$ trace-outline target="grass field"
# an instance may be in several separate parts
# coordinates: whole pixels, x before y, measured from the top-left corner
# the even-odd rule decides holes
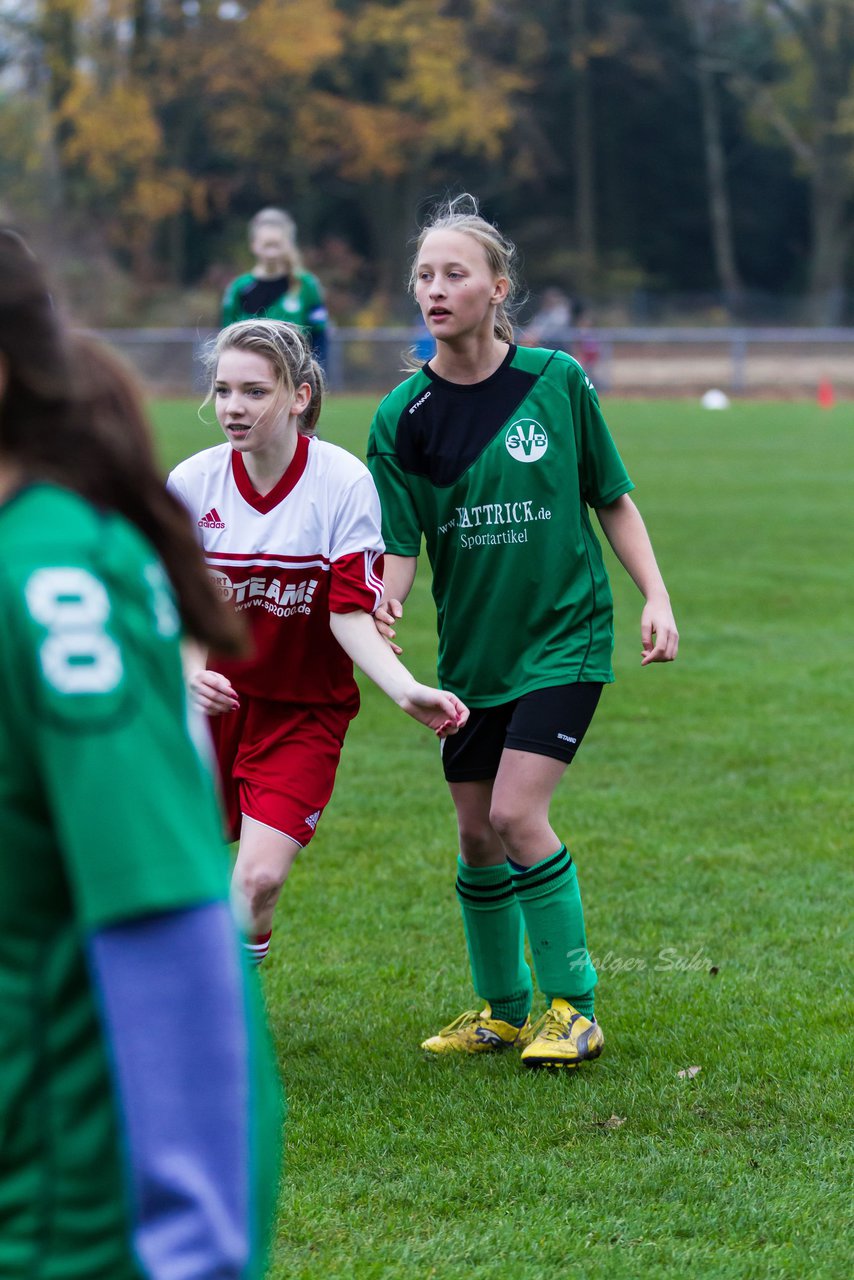
[[[854,696],[852,692],[854,408],[747,402],[715,414],[688,403],[614,402],[606,406],[669,585],[683,639],[677,664],[640,670],[637,592],[610,558],[617,608],[616,679],[554,803],[554,822],[578,861],[592,951],[600,966],[597,1012],[607,1037],[603,1059],[575,1075],[523,1074],[517,1057],[425,1062],[417,1043],[465,1008],[474,1006],[453,884],[455,829],[433,741],[369,687],[347,743],[334,799],[284,895],[264,984],[290,1105],[286,1184],[270,1276],[285,1278],[586,1278],[848,1277],[854,1228],[845,1158],[852,1134],[850,957]],[[220,439],[185,403],[155,406],[165,463]],[[401,633],[416,674],[432,681],[435,644],[424,564]],[[361,454],[373,401],[338,398],[324,412],[322,434]]]

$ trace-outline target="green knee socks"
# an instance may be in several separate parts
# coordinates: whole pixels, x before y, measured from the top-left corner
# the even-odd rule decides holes
[[[489,1002],[494,1017],[520,1026],[530,1010],[532,999],[532,983],[530,969],[524,957],[524,923],[507,865],[480,867],[469,866],[459,857],[456,889],[461,908],[474,987],[480,997]]]
[[[597,976],[587,949],[582,905],[575,867],[566,846],[562,845],[554,856],[529,868],[521,868],[511,862],[511,879],[528,935],[538,984],[550,1002],[554,998],[567,999],[584,1017],[593,1018],[594,992]]]

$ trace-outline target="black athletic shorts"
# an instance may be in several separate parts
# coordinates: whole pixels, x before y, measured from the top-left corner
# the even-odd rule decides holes
[[[467,723],[458,733],[442,740],[442,758],[445,777],[448,782],[480,781],[495,778],[504,748],[534,753],[570,763],[590,724],[603,688],[601,683],[579,682],[536,690],[512,701],[492,707],[472,709]]]

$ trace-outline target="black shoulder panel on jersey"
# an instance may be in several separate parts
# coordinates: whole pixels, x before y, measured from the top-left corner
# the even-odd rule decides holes
[[[424,372],[430,379],[430,385],[405,407],[398,420],[395,439],[395,453],[404,471],[427,478],[436,487],[446,487],[454,483],[471,466],[509,420],[528,395],[543,369],[530,370],[514,367],[515,346],[498,370],[487,379],[474,385],[456,384],[440,378],[425,366]]]
[[[288,275],[274,278],[259,278],[243,287],[240,291],[240,305],[246,316],[251,317],[264,315],[267,309],[286,293],[290,287],[290,279]]]

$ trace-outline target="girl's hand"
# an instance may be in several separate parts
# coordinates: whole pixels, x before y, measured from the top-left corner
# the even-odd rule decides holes
[[[402,709],[415,719],[434,731],[439,738],[445,738],[454,734],[465,724],[469,717],[469,710],[461,700],[451,693],[415,683],[408,696],[400,702]]]
[[[395,598],[383,601],[373,615],[375,624],[379,633],[388,644],[391,649],[397,656],[404,650],[394,642],[395,632],[394,623],[402,617],[403,609],[402,603]]]
[[[213,716],[236,710],[240,704],[236,693],[225,676],[217,672],[209,670],[203,670],[194,674],[188,682],[192,699],[196,707],[209,716]]]
[[[668,598],[664,596],[648,600],[643,610],[641,619],[642,653],[641,665],[645,666],[651,663],[673,661],[677,655],[679,640],[678,632]]]

